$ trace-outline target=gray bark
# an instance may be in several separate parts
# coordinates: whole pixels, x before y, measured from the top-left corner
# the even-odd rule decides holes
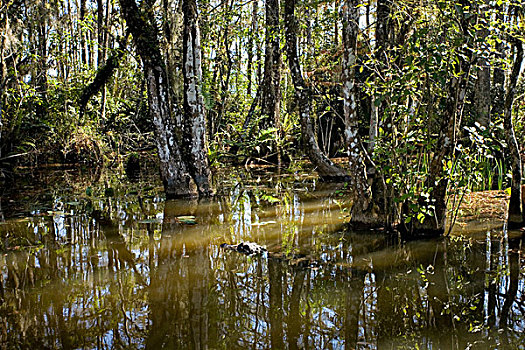
[[[489,127],[491,118],[490,116],[491,100],[491,73],[490,64],[487,58],[482,56],[478,60],[479,69],[477,73],[477,80],[475,89],[474,106],[477,120],[481,126]],[[479,40],[484,43],[488,35],[489,35],[488,24],[478,31]],[[487,12],[482,5],[480,8],[481,13],[480,14],[481,18],[487,18]],[[488,8],[488,0],[486,2]]]
[[[511,194],[508,212],[508,224],[509,228],[515,228],[523,225],[523,218],[522,189],[521,185],[522,179],[522,164],[520,156],[519,147],[516,138],[514,128],[512,121],[512,109],[521,67],[523,60],[523,44],[519,39],[515,39],[513,46],[516,52],[512,70],[509,79],[509,84],[505,95],[504,106],[504,126],[506,139],[510,156],[512,172]]]
[[[210,196],[213,192],[210,185],[210,173],[207,156],[208,152],[206,137],[206,121],[205,112],[202,94],[202,57],[200,43],[200,34],[196,0],[183,0],[184,26],[183,41],[184,45],[183,52],[184,100],[184,144],[186,151],[186,156],[191,174],[197,186],[200,196]]]
[[[505,73],[501,63],[498,63],[494,68],[493,80],[492,89],[492,96],[491,111],[490,113],[492,117],[503,117],[504,113],[505,87]],[[505,54],[505,44],[501,41],[496,44],[496,59],[503,59]],[[496,21],[503,21],[503,6],[501,4],[497,9]]]
[[[389,28],[390,8],[389,1],[385,0],[378,0],[377,3],[376,18],[377,16],[375,37],[376,41],[376,50],[375,55],[377,61],[386,64],[387,60],[387,54],[389,43],[389,35],[390,33]],[[378,135],[379,118],[383,116],[384,108],[381,104],[377,105],[376,102],[376,96],[372,96],[371,103],[371,112],[370,119],[369,138],[368,151],[373,153]]]
[[[160,162],[160,168],[162,180],[167,198],[171,198],[191,196],[195,194],[186,164],[182,158],[179,139],[176,134],[172,117],[172,112],[169,102],[168,78],[160,51],[157,31],[151,18],[146,17],[141,14],[134,0],[120,0],[121,12],[133,37],[137,51],[142,60],[148,95],[148,104],[149,112],[154,124],[157,149]],[[178,114],[181,120],[180,111],[174,107],[174,113]]]
[[[373,202],[371,186],[369,185],[365,160],[367,156],[366,151],[362,146],[362,142],[358,133],[359,127],[357,111],[357,93],[355,85],[355,71],[357,48],[358,25],[359,17],[358,10],[359,0],[345,0],[342,7],[343,29],[343,57],[342,66],[343,94],[343,103],[345,127],[345,140],[349,158],[350,180],[350,186],[353,191],[353,203],[351,217],[351,224],[356,227],[374,227],[387,225],[387,221],[383,211]]]
[[[285,9],[286,43],[288,61],[296,93],[297,103],[299,107],[301,126],[301,133],[303,148],[312,163],[323,180],[332,181],[342,181],[348,177],[344,170],[339,167],[323,154],[315,137],[311,115],[311,106],[310,101],[312,100],[311,91],[304,81],[297,52],[297,22],[294,13],[296,0],[285,0]]]

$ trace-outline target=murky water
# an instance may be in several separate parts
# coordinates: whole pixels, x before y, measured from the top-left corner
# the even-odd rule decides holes
[[[19,187],[5,189],[1,200],[3,220],[0,224],[1,250],[0,340],[2,348],[200,348],[348,349],[421,348],[443,349],[486,348],[524,348],[525,309],[524,256],[520,251],[521,241],[497,227],[469,237],[468,227],[461,230],[462,237],[404,243],[378,232],[357,233],[345,229],[348,205],[343,192],[338,188],[319,184],[307,176],[275,176],[234,171],[220,176],[225,185],[213,201],[162,201],[160,188],[147,181],[131,184],[124,179],[99,174],[95,177],[69,172],[46,173]],[[266,257],[251,257],[218,247],[224,242],[233,243],[252,241],[267,246],[269,253]]]

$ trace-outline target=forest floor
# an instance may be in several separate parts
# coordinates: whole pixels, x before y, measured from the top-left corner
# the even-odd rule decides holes
[[[494,190],[492,191],[487,191],[473,192],[465,195],[462,203],[461,203],[459,215],[463,221],[478,220],[499,220],[504,221],[506,217],[509,197],[505,191],[501,190]]]
[[[506,219],[508,206],[509,196],[504,190],[493,190],[487,191],[472,192],[465,195],[457,213],[457,217],[453,232],[460,233],[470,232],[470,234],[475,233],[479,233],[474,235],[483,234],[490,230],[497,229],[501,229]]]

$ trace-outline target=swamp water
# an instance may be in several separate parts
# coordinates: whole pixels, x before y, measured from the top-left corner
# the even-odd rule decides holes
[[[0,248],[0,348],[96,348],[103,349],[136,348],[165,349],[181,348],[367,349],[414,348],[438,349],[491,348],[524,348],[525,310],[524,257],[518,232],[506,232],[499,227],[469,233],[468,225],[451,238],[408,242],[400,242],[379,232],[352,232],[346,229],[348,206],[343,192],[336,187],[316,183],[311,177],[299,175],[280,176],[230,169],[231,173],[220,175],[222,186],[216,199],[208,201],[163,201],[160,187],[147,180],[132,184],[115,176],[80,174],[75,171],[48,171],[4,189],[1,199]],[[234,244],[243,241],[252,241],[267,246],[269,253],[264,257],[249,256],[219,248],[222,242]]]

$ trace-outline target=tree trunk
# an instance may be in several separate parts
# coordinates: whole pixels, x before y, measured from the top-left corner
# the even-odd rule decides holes
[[[492,99],[490,116],[495,118],[499,117],[503,117],[504,113],[505,87],[505,72],[502,63],[498,63],[494,68],[493,80],[491,97]],[[498,41],[496,45],[496,59],[503,59],[505,55],[505,46],[503,41]],[[503,6],[499,5],[497,8],[496,21],[503,22],[504,18],[503,13]]]
[[[281,74],[280,69],[281,61],[280,46],[279,23],[279,18],[280,0],[266,0],[265,9],[266,7],[266,24],[265,47],[264,75],[262,83],[263,87],[262,95],[261,108],[262,120],[260,126],[261,129],[267,129],[273,127],[279,129],[280,117],[280,102],[281,98],[280,85]],[[278,129],[276,135],[278,138]]]
[[[389,1],[385,0],[378,0],[376,13],[377,19],[376,23],[375,42],[376,48],[375,57],[380,68],[387,64],[388,60],[386,56],[388,52],[389,40],[390,33],[389,29],[390,9]],[[377,140],[380,121],[379,119],[384,115],[384,107],[380,102],[376,103],[376,96],[372,96],[371,101],[371,109],[369,131],[369,138],[368,151],[373,152]]]
[[[504,123],[505,135],[508,146],[510,156],[512,172],[511,194],[508,212],[508,224],[509,228],[515,228],[523,225],[523,209],[521,188],[522,174],[522,164],[520,156],[519,147],[516,138],[514,128],[512,121],[512,108],[521,66],[523,62],[523,45],[520,39],[514,39],[513,47],[516,51],[515,57],[511,73],[509,77],[509,84],[505,95],[504,104]]]
[[[79,27],[80,39],[81,61],[82,64],[87,64],[87,53],[86,42],[85,37],[84,24],[86,9],[86,0],[80,0],[80,15],[79,13],[80,19]]]
[[[247,96],[251,96],[252,92],[253,62],[254,51],[253,53],[254,45],[254,35],[256,35],[257,29],[257,19],[258,5],[258,1],[253,1],[252,8],[252,15],[251,32],[249,35],[247,47],[248,54],[247,73],[248,82],[247,89]]]
[[[36,81],[37,85],[36,90],[39,97],[36,108],[36,115],[42,121],[48,113],[47,108],[47,102],[48,81],[47,77],[48,65],[47,61],[48,55],[47,45],[48,41],[48,32],[47,27],[48,15],[48,11],[42,3],[38,10],[39,12],[39,20],[37,25],[38,37],[38,68]]]
[[[98,51],[97,60],[97,67],[99,67],[103,64],[104,60],[103,54],[104,36],[104,11],[103,0],[97,0],[97,47]]]
[[[6,35],[1,35],[0,38],[0,159],[2,156],[2,143],[3,121],[3,112],[4,104],[6,93],[8,71],[5,57],[6,53],[7,45],[6,45],[7,34],[9,31],[9,18],[6,10],[3,20],[3,26],[2,30]],[[1,170],[0,173],[1,176]]]
[[[121,45],[121,49],[114,53],[104,64],[105,65],[100,65],[96,75],[92,82],[86,86],[83,90],[79,99],[79,111],[81,119],[85,111],[87,104],[92,97],[102,89],[105,91],[105,87],[107,83],[112,76],[116,69],[119,67],[120,61],[125,52],[124,49],[126,47],[127,39],[126,37]],[[104,93],[103,91],[103,100],[105,100]]]
[[[475,88],[474,107],[477,120],[479,124],[488,128],[490,124],[491,92],[491,83],[490,79],[491,74],[490,63],[487,57],[482,56],[478,60],[479,69],[477,73],[477,80]],[[478,37],[481,42],[486,42],[486,39],[489,34],[488,24],[478,30]],[[486,7],[480,6],[480,16],[484,19],[489,19],[487,14]],[[488,1],[485,0],[487,7],[489,6]]]
[[[109,19],[110,9],[112,5],[111,0],[106,0],[105,18],[103,34],[102,53],[102,61],[104,64],[107,59],[107,50],[109,43]],[[102,88],[101,99],[100,116],[102,120],[105,120],[106,109],[107,99],[107,89],[105,84]]]
[[[385,218],[381,213],[379,209],[372,201],[372,195],[371,188],[368,182],[367,172],[365,164],[366,152],[362,146],[361,140],[358,132],[359,128],[357,110],[357,91],[355,85],[355,72],[359,16],[358,12],[359,0],[345,0],[342,11],[343,17],[343,59],[342,63],[343,83],[343,103],[345,127],[345,140],[349,158],[350,180],[350,186],[353,191],[353,202],[351,218],[351,224],[356,227],[364,227],[368,228],[387,225]]]
[[[168,83],[168,78],[159,47],[159,42],[157,38],[157,30],[152,19],[141,14],[134,0],[120,0],[122,14],[133,37],[138,53],[142,60],[148,95],[148,104],[149,112],[154,124],[157,148],[160,162],[160,168],[162,180],[167,198],[171,198],[191,196],[195,194],[186,164],[183,160],[180,148],[180,139],[176,133],[171,113]],[[179,110],[174,107],[174,113],[180,114]]]
[[[297,53],[297,22],[294,13],[296,0],[285,0],[285,10],[286,42],[288,61],[296,93],[296,97],[300,115],[302,143],[305,152],[312,163],[323,180],[332,181],[344,181],[348,176],[343,170],[324,155],[320,149],[314,133],[311,117],[311,105],[312,95],[302,76],[299,59]]]
[[[184,101],[184,146],[186,150],[186,157],[188,161],[189,169],[201,196],[210,196],[213,192],[210,185],[210,172],[208,164],[208,150],[206,140],[206,121],[205,112],[202,94],[202,59],[200,41],[200,34],[196,0],[183,0],[183,7],[184,18],[183,49]]]

